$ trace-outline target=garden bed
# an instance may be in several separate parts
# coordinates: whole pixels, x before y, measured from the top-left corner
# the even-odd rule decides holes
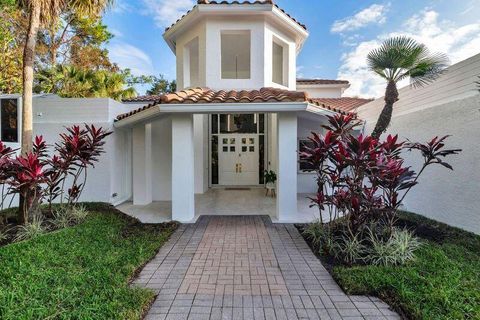
[[[413,319],[480,319],[480,236],[410,213],[402,212],[396,225],[412,230],[422,241],[422,245],[416,253],[416,260],[404,266],[347,266],[340,264],[330,257],[319,255],[321,260],[339,284],[348,294],[377,296],[387,302],[398,312],[406,318]],[[298,225],[301,232],[306,225]]]
[[[154,292],[146,289],[129,287],[129,281],[136,271],[155,255],[176,228],[177,223],[171,223],[156,225],[141,224],[138,220],[127,216],[107,204],[86,204],[91,213],[85,222],[75,226],[51,232],[26,241],[11,244],[0,248],[0,319],[40,319],[51,318],[74,319],[140,319],[154,298]]]

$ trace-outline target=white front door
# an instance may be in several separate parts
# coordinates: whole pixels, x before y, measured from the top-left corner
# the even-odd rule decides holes
[[[219,163],[219,185],[259,185],[259,138],[258,134],[226,134],[224,135],[219,135],[218,155]]]

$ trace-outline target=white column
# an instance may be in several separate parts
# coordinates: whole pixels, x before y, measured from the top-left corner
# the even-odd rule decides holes
[[[172,117],[172,219],[181,222],[189,222],[194,219],[195,211],[195,204],[194,193],[195,189],[194,180],[195,173],[194,166],[194,151],[193,116],[190,114],[174,114]]]
[[[295,222],[297,213],[297,117],[296,113],[277,113],[277,171],[277,192],[276,205],[277,219],[282,222]]]
[[[146,205],[152,203],[152,129],[151,124],[146,124],[144,125],[139,125],[133,128],[132,133],[132,138],[133,142],[132,147],[133,184],[133,205]]]

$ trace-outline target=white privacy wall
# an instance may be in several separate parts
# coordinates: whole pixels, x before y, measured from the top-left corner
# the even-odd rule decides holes
[[[409,139],[413,141],[425,142],[435,136],[452,135],[447,141],[447,147],[464,149],[460,155],[451,157],[447,160],[454,168],[454,172],[439,166],[429,167],[419,180],[419,185],[415,187],[407,197],[405,203],[407,210],[421,214],[433,219],[480,234],[480,151],[479,147],[480,131],[480,95],[475,83],[480,72],[480,54],[471,58],[450,67],[447,73],[434,83],[429,86],[419,89],[404,88],[400,90],[400,100],[394,105],[394,115],[388,133],[397,134],[403,139]],[[373,129],[376,119],[383,103],[382,98],[360,107],[359,116],[367,120],[366,131],[370,133]],[[415,153],[405,153],[407,164],[412,166],[417,171],[423,160]]]
[[[65,132],[65,127],[76,125],[92,124],[113,131],[113,119],[119,114],[129,111],[133,107],[122,104],[110,99],[95,98],[89,99],[65,99],[52,95],[35,98],[33,102],[33,115],[34,135],[42,135],[51,146],[58,141],[60,133]],[[106,153],[101,156],[99,161],[94,168],[89,169],[87,183],[81,197],[80,201],[100,201],[112,203],[118,203],[130,197],[130,174],[131,169],[129,165],[131,156],[130,149],[130,136],[128,131],[115,130],[113,134],[108,137],[105,146]]]

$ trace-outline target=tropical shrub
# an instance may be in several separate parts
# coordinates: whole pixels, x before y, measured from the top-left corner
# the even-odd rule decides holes
[[[314,168],[318,188],[316,196],[310,198],[312,205],[320,209],[320,222],[329,238],[334,239],[337,244],[334,249],[335,256],[342,256],[341,260],[347,263],[355,263],[361,258],[368,225],[376,224],[381,232],[382,239],[392,239],[394,232],[394,228],[398,210],[407,194],[418,182],[418,178],[428,166],[438,164],[452,170],[451,166],[443,160],[448,156],[458,154],[461,150],[444,148],[447,136],[440,138],[436,137],[424,144],[399,141],[398,136],[389,135],[384,142],[367,135],[354,134],[361,123],[351,115],[338,115],[329,117],[328,125],[323,127],[327,130],[324,136],[314,132],[310,138],[311,146],[304,146],[299,158],[308,164],[310,168]],[[419,151],[423,157],[423,163],[418,174],[405,164],[401,154],[405,151]],[[328,214],[328,221],[322,217],[322,213]]]
[[[33,218],[29,221],[22,225],[17,226],[16,234],[14,240],[15,242],[32,239],[47,232],[47,228],[43,216],[37,213],[33,215]]]
[[[67,128],[65,133],[60,134],[60,140],[54,145],[54,154],[50,156],[47,144],[41,136],[36,137],[33,146],[33,151],[24,155],[14,156],[16,151],[8,148],[0,141],[0,182],[2,186],[1,204],[3,209],[10,207],[14,195],[18,195],[24,200],[20,209],[21,214],[18,219],[20,223],[28,222],[34,212],[39,211],[39,205],[45,201],[49,204],[50,211],[52,211],[52,203],[57,200],[62,203],[72,206],[77,203],[85,185],[88,175],[88,169],[95,166],[104,150],[105,138],[112,133],[91,125],[85,125],[84,127],[74,126]],[[4,203],[10,198],[10,203]]]

